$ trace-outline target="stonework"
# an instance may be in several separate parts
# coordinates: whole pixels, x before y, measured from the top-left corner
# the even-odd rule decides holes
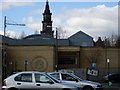
[[[24,60],[28,60],[27,70],[32,71],[54,71],[55,63],[55,50],[54,46],[8,46],[7,51],[7,73],[9,73],[9,75],[12,71],[12,69],[17,71],[21,71],[25,70]],[[78,61],[76,62],[79,64],[75,65],[71,65],[67,64],[65,65],[68,69],[73,68],[90,68],[92,64],[92,63],[96,63],[96,68],[107,68],[106,58],[109,58],[110,60],[110,68],[112,68],[116,69],[120,68],[119,63],[118,53],[120,50],[117,48],[107,48],[107,53],[105,48],[97,47],[73,47],[69,46],[65,47],[64,46],[62,47],[58,47],[58,52],[60,52],[64,54],[67,50],[68,54],[70,54],[70,52],[76,55]],[[64,67],[64,63],[63,65],[59,65],[59,67]],[[11,62],[13,62],[12,64],[14,64],[13,67],[11,66]]]
[[[15,62],[16,64],[13,69],[18,71],[22,71],[26,69],[25,68],[24,61],[27,60],[28,60],[27,70],[34,71],[32,70],[41,71],[53,71],[54,57],[54,47],[52,46],[9,46],[7,52],[8,50],[7,55],[7,66],[10,67],[11,67],[10,61],[11,62]],[[9,71],[12,71],[10,70],[7,71],[10,73]],[[8,69],[10,69],[9,67]]]

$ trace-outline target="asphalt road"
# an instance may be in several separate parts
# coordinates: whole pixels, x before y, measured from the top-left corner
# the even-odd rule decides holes
[[[107,83],[103,83],[102,86],[103,84],[103,90],[120,90],[120,84],[113,84],[110,86],[109,87]]]

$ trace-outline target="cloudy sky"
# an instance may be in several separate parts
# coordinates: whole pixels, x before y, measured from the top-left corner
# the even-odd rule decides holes
[[[56,27],[60,27],[65,31],[67,32],[67,37],[68,37],[79,31],[82,31],[93,37],[95,39],[99,36],[104,37],[106,36],[107,37],[111,36],[113,34],[117,35],[118,33],[118,2],[114,0],[114,3],[112,0],[111,2],[101,1],[98,2],[92,1],[89,2],[84,0],[84,2],[76,0],[77,1],[67,1],[65,2],[61,1],[57,2],[49,0],[50,9],[52,13],[53,26]],[[25,1],[13,0],[3,0],[0,4],[0,34],[3,34],[4,24],[4,16],[8,17],[7,18],[7,23],[17,24],[26,24],[26,26],[23,26],[7,25],[7,29],[6,27],[7,33],[8,33],[12,36],[10,37],[18,36],[24,31],[26,35],[34,34],[34,33],[36,30],[40,32],[42,29],[42,14],[44,10],[45,6],[45,2],[41,2],[41,0],[38,0],[35,2],[24,0]]]

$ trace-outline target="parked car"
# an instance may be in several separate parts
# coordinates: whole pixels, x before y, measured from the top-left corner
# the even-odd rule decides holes
[[[57,80],[53,78],[52,78],[48,75],[46,73],[38,72],[26,71],[28,72],[19,72],[10,76],[4,80],[4,84],[2,88],[2,90],[49,90],[47,89],[56,90],[81,90],[81,87],[77,85],[74,84],[74,85],[68,83],[64,83]]]
[[[84,80],[75,75],[71,73],[59,72],[52,72],[48,74],[50,75],[57,79],[62,81],[63,82],[76,83],[83,87],[83,90],[99,90],[97,89],[102,90],[102,85],[99,83],[91,81]]]
[[[113,83],[120,83],[120,73],[112,73],[114,74],[110,74],[103,77],[104,81],[107,82],[108,82],[108,80]]]

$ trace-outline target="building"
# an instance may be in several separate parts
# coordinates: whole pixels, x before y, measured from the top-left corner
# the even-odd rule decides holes
[[[0,43],[0,57],[1,57],[0,60],[0,88],[2,85],[2,48],[1,47],[2,47]]]
[[[92,37],[82,31],[80,31],[66,39],[58,39],[53,37],[54,32],[52,29],[52,22],[51,17],[52,13],[50,11],[49,4],[47,0],[43,16],[43,22],[42,20],[43,28],[40,35],[38,34],[30,35],[22,39],[15,39],[0,35],[1,39],[0,44],[1,44],[2,52],[2,56],[1,61],[3,60],[2,65],[3,63],[3,76],[5,76],[9,75],[14,71],[32,70],[37,71],[53,71],[57,69],[67,69],[80,68],[78,69],[87,68],[91,68],[93,63],[97,64],[95,65],[97,66],[93,68],[100,69],[107,69],[107,65],[106,60],[108,57],[110,60],[110,68],[112,69],[119,70],[118,58],[119,50],[118,48],[106,48],[99,46],[101,47],[94,47],[94,42]]]

